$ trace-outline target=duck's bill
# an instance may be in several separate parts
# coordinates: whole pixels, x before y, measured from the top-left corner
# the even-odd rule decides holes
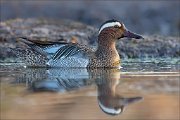
[[[124,37],[131,38],[140,39],[144,39],[142,36],[127,30],[127,31],[124,32]]]
[[[130,98],[124,98],[122,102],[125,106],[129,105],[130,104],[138,102],[138,101],[143,100],[143,97],[134,97]]]

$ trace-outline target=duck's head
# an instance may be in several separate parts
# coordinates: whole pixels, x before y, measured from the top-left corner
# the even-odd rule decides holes
[[[121,95],[118,95],[114,96],[99,96],[98,98],[98,102],[99,106],[103,112],[105,112],[107,114],[112,115],[116,115],[120,114],[124,112],[124,108],[128,106],[130,104],[135,103],[143,99],[142,97],[136,97],[126,98],[119,96]]]
[[[114,20],[109,20],[102,24],[100,28],[98,34],[99,32],[99,36],[108,35],[112,37],[110,38],[116,39],[125,38],[123,37],[132,38],[139,39],[143,39],[143,37],[128,30],[123,23],[113,19]]]

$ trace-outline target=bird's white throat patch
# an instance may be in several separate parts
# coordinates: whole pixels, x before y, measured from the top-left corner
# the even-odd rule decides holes
[[[99,31],[99,35],[100,33],[103,29],[104,29],[108,27],[112,27],[116,25],[119,25],[117,26],[121,27],[121,24],[118,22],[109,22],[111,23],[107,23],[102,26]]]

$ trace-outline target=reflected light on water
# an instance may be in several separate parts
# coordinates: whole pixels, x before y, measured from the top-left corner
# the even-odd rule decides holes
[[[96,119],[170,119],[179,119],[179,78],[178,72],[159,71],[153,72],[122,72],[117,69],[95,69],[91,70],[87,69],[63,69],[31,68],[23,68],[25,69],[12,71],[10,75],[7,71],[1,71],[1,119],[26,119],[30,118],[35,119]]]

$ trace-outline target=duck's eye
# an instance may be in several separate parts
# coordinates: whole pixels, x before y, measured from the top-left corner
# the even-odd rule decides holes
[[[115,24],[114,28],[120,28],[120,26],[116,25]]]

